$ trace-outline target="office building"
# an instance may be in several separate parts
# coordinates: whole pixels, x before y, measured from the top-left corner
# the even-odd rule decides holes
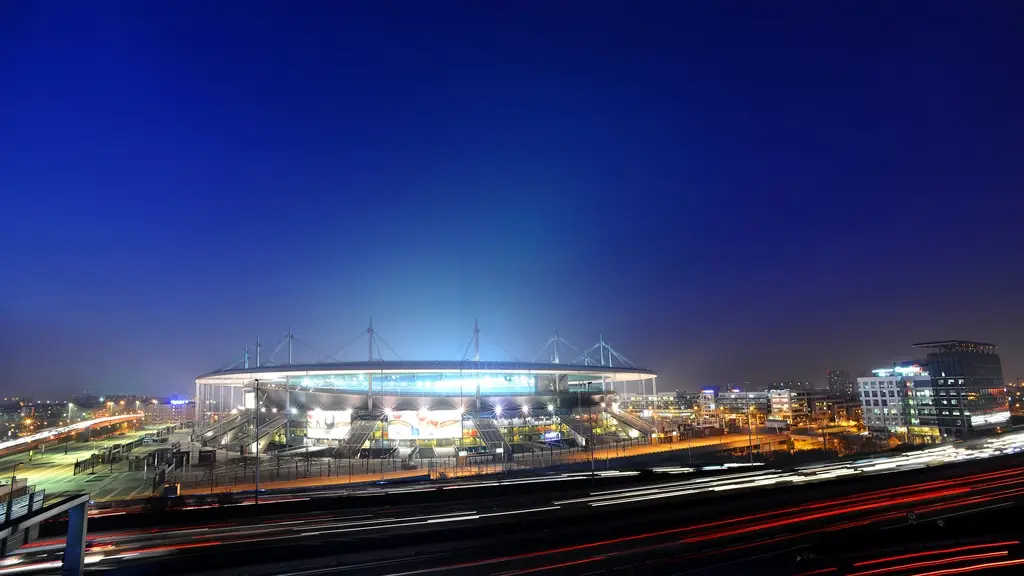
[[[834,396],[839,397],[852,397],[856,395],[854,389],[854,383],[851,379],[850,370],[841,369],[839,370],[829,370],[826,372],[829,392]]]
[[[1000,359],[993,344],[960,340],[915,343],[915,347],[928,349],[927,360],[936,412],[937,425],[942,436],[947,439],[964,439],[999,432],[1010,427],[1010,414],[1007,394],[1004,385]]]
[[[735,417],[737,415],[745,415],[749,412],[763,417],[771,414],[771,400],[768,392],[724,392],[719,394],[717,399],[718,409],[725,418]]]
[[[771,404],[771,415],[773,419],[784,420],[793,425],[803,425],[827,419],[827,406],[826,402],[827,396],[823,390],[803,389],[784,389],[768,391],[769,400]]]
[[[879,369],[872,371],[873,376],[858,378],[858,395],[861,401],[864,423],[873,434],[881,436],[899,435],[906,436],[908,441],[916,443],[930,443],[939,441],[940,437],[932,404],[931,376],[919,364],[908,366],[895,366],[890,369]]]
[[[157,399],[153,399],[148,403],[142,405],[142,410],[144,414],[146,424],[150,425],[153,424],[172,423],[193,421],[195,417],[195,404],[190,400],[171,399],[162,401]]]

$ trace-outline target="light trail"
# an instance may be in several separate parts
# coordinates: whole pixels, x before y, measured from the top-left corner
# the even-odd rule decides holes
[[[1007,550],[1001,550],[1003,551],[974,554],[923,561],[853,573],[848,574],[847,576],[868,576],[878,574],[882,574],[919,568],[935,566],[945,564],[1007,556],[1010,554]]]
[[[927,572],[919,573],[912,576],[943,576],[973,572],[1003,567],[1020,565],[1024,564],[1024,559],[1018,559],[996,562],[982,563],[959,568],[953,568]]]
[[[968,492],[970,488],[959,488],[937,492],[873,502],[836,510],[831,510],[814,514],[806,514],[766,523],[694,537],[682,541],[686,543],[693,543],[761,530],[767,528],[773,528],[806,521],[835,516],[861,511],[875,509],[900,504],[932,499],[960,494]]]
[[[1019,473],[1021,468],[977,474],[956,479],[933,481],[906,487],[897,487],[866,495],[842,498],[833,501],[817,503],[809,506],[796,507],[701,524],[599,541],[578,545],[507,556],[428,569],[399,573],[405,575],[428,573],[442,570],[466,568],[591,549],[604,546],[641,540],[666,535],[691,531],[718,525],[734,524],[746,520],[774,516],[855,501],[873,500],[870,504],[863,504],[849,508],[793,517],[756,526],[723,531],[712,534],[651,547],[652,548],[683,543],[694,543],[753,531],[855,512],[905,504],[969,493],[973,487],[961,485],[982,480],[997,478]],[[788,534],[755,542],[742,544],[688,557],[696,557],[753,547],[813,534],[819,530],[794,534]],[[942,485],[959,487],[910,496],[888,498],[882,501],[877,500],[880,494],[915,492]],[[871,519],[857,522],[872,522],[902,516],[904,511],[887,513]],[[949,507],[962,506],[967,502],[962,500],[943,505]],[[978,498],[996,498],[1002,496],[979,496]],[[1024,482],[1024,477],[1016,482]]]
[[[101,424],[140,418],[144,415],[141,413],[129,414],[103,417],[80,422],[66,426],[48,429],[26,436],[4,442],[0,442],[0,452],[26,445],[49,439],[55,436],[86,429]]]

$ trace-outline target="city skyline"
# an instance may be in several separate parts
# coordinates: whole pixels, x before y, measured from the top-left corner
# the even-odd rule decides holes
[[[733,382],[813,379],[820,388],[829,368],[869,369],[913,358],[912,342],[957,338],[996,342],[1008,382],[1024,373],[1020,256],[1018,135],[1024,132],[1023,87],[1013,55],[1024,51],[1016,26],[1021,7],[1005,4],[918,6],[664,4],[623,8],[575,3],[505,6],[407,6],[398,14],[376,5],[326,5],[301,11],[274,4],[237,7],[187,2],[50,9],[31,3],[6,8],[0,43],[5,138],[0,139],[0,241],[5,247],[0,295],[0,355],[5,389],[48,397],[90,390],[147,394],[188,393],[196,376],[221,367],[259,335],[271,342],[291,329],[320,348],[339,346],[365,326],[370,315],[403,358],[457,358],[476,318],[499,345],[527,360],[554,329],[577,346],[590,346],[601,334],[634,363],[659,372],[659,391]]]

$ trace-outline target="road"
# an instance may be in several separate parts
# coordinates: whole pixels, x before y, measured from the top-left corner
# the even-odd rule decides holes
[[[262,574],[294,573],[425,574],[440,572],[505,575],[544,572],[574,574],[595,572],[668,573],[693,570],[727,574],[726,563],[746,562],[760,554],[783,555],[772,562],[786,574],[796,568],[796,552],[843,538],[855,540],[865,529],[873,531],[866,541],[878,544],[877,530],[906,528],[912,512],[917,524],[967,513],[1014,510],[1024,491],[1024,456],[1018,452],[1024,435],[1014,440],[970,450],[949,446],[932,450],[786,471],[747,467],[726,476],[691,476],[700,472],[684,468],[663,469],[660,481],[607,489],[586,490],[573,475],[514,481],[544,484],[543,490],[511,497],[512,485],[487,488],[488,482],[394,489],[386,501],[398,501],[399,490],[407,497],[465,493],[467,497],[395,507],[368,499],[366,508],[217,521],[178,527],[159,527],[92,534],[88,556],[89,565],[107,570],[146,568],[161,573]],[[18,557],[18,564],[0,569],[0,575],[16,568],[20,573],[53,570],[60,544],[45,540]],[[309,498],[294,497],[296,507]]]

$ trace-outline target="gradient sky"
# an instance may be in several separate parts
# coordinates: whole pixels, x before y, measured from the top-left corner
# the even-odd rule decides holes
[[[595,343],[600,332],[630,360],[660,372],[661,390],[740,381],[823,380],[827,367],[864,371],[915,355],[910,343],[933,339],[981,339],[999,343],[1007,378],[1024,375],[1024,211],[1024,74],[1024,3],[992,2],[2,2],[0,6],[0,381],[4,392],[56,396],[74,391],[162,393],[189,392],[194,377],[231,361],[258,334],[271,345],[289,330],[320,349],[332,349],[363,329],[371,314],[380,333],[407,359],[458,359],[479,316],[487,359],[506,359],[500,345],[529,360],[554,328],[579,347]],[[357,360],[367,353],[362,343],[342,357]]]

